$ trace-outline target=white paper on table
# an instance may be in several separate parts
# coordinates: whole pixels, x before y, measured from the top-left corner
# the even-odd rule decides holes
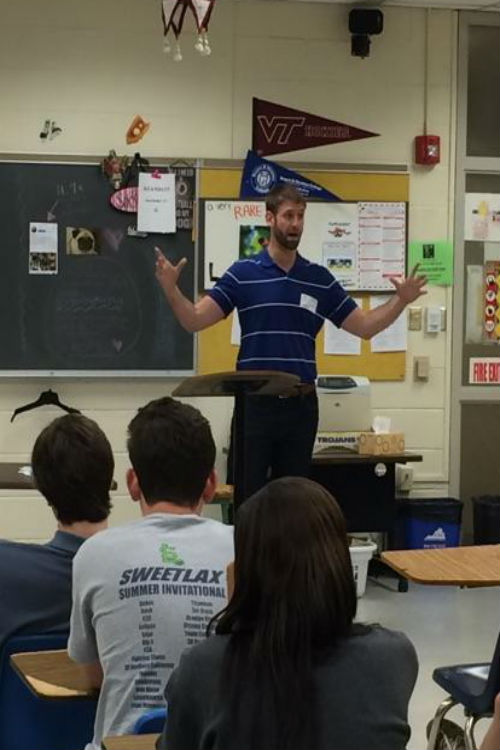
[[[241,330],[239,320],[239,316],[238,312],[235,308],[232,316],[231,339],[231,344],[234,345],[239,346],[241,341]]]
[[[349,355],[360,356],[361,352],[361,339],[358,337],[340,328],[337,328],[330,320],[325,320],[324,335],[324,353],[332,355]],[[360,299],[352,298],[360,305]]]
[[[404,310],[394,323],[371,339],[371,352],[382,352],[407,351],[407,319],[406,310]],[[392,295],[370,296],[370,308],[372,309],[377,307],[391,299]]]
[[[47,252],[56,253],[58,248],[58,242],[57,233],[58,227],[57,223],[47,222],[30,222],[29,227],[29,252]]]
[[[165,233],[172,233],[176,231],[175,188],[175,173],[150,173],[140,172],[139,177],[138,196],[137,231]]]

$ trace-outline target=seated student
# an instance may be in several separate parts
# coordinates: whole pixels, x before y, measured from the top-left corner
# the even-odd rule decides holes
[[[321,750],[404,749],[410,734],[407,718],[408,705],[418,672],[415,649],[404,635],[375,626],[353,624],[357,603],[343,515],[334,499],[323,487],[307,479],[287,477],[270,482],[239,507],[235,528],[235,589],[229,604],[216,619],[215,635],[184,653],[165,690],[169,714],[158,748],[171,750],[213,748],[218,750],[295,748]]]
[[[0,645],[13,634],[39,633],[69,629],[71,606],[71,582],[73,557],[85,539],[106,527],[111,505],[109,491],[111,486],[114,468],[113,454],[106,436],[94,421],[81,415],[70,414],[56,419],[41,432],[34,445],[31,461],[35,484],[47,501],[57,520],[57,530],[51,542],[41,545],[0,540],[0,588],[3,605],[0,616]],[[21,514],[24,510],[20,502],[18,509]]]
[[[73,582],[73,606],[68,650],[73,659],[86,664],[89,676],[97,685],[101,666],[104,674],[97,710],[93,746],[98,749],[103,736],[130,732],[137,718],[148,709],[164,705],[163,689],[184,648],[203,638],[207,624],[216,612],[226,604],[226,565],[234,557],[233,528],[200,516],[204,503],[212,499],[216,486],[214,466],[216,449],[208,421],[193,407],[166,397],[151,402],[139,411],[129,425],[128,451],[132,467],[126,475],[131,498],[139,502],[142,518],[124,526],[111,529],[88,542],[75,558]]]

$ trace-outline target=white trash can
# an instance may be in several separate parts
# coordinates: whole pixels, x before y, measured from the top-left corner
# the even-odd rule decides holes
[[[366,586],[368,567],[369,562],[377,548],[376,544],[368,540],[354,538],[350,538],[350,546],[349,548],[354,578],[356,585],[357,598],[362,597],[365,592]]]

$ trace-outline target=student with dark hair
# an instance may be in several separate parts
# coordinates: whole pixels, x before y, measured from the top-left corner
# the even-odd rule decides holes
[[[281,750],[285,749],[318,750],[402,750],[410,735],[406,712],[417,674],[417,658],[413,646],[404,635],[378,626],[354,624],[357,602],[343,515],[334,499],[323,487],[305,478],[283,478],[271,482],[245,502],[238,511],[235,532],[235,587],[230,603],[214,621],[216,634],[184,654],[167,687],[168,720],[159,745],[162,750],[194,750],[207,747],[216,750]]]
[[[101,684],[92,748],[100,748],[102,736],[129,733],[137,718],[148,709],[163,706],[163,689],[184,648],[202,639],[208,622],[226,602],[226,567],[234,555],[233,528],[200,516],[204,504],[212,499],[217,484],[214,466],[216,449],[208,421],[193,407],[165,396],[149,403],[136,414],[128,427],[128,450],[132,466],[126,475],[131,498],[139,503],[142,518],[124,526],[111,529],[88,542],[75,558],[73,582],[73,604],[69,653],[72,658],[85,664],[89,676],[96,686]]]
[[[293,185],[277,185],[266,197],[266,217],[270,230],[270,241],[258,255],[234,262],[209,292],[194,304],[179,289],[178,283],[186,258],[173,265],[156,247],[156,276],[176,318],[186,330],[193,332],[207,329],[237,309],[241,328],[241,343],[237,364],[237,370],[266,370],[286,372],[299,376],[301,383],[284,398],[280,396],[253,396],[247,400],[245,422],[245,490],[248,496],[264,485],[270,472],[272,478],[291,475],[307,476],[318,422],[318,403],[314,384],[317,375],[315,346],[316,338],[326,320],[358,337],[369,339],[392,324],[409,304],[424,294],[425,276],[418,275],[416,266],[407,278],[390,278],[395,290],[390,300],[371,310],[361,309],[326,267],[309,261],[297,252],[304,226],[306,202],[302,194]]]
[[[36,439],[32,453],[32,470],[36,486],[48,503],[57,521],[57,530],[51,541],[42,545],[0,540],[0,591],[3,604],[0,616],[0,645],[12,634],[41,633],[68,629],[71,609],[71,582],[73,558],[85,539],[106,527],[111,505],[109,493],[113,477],[114,461],[111,447],[105,435],[94,421],[81,415],[69,414],[56,419],[47,426]]]

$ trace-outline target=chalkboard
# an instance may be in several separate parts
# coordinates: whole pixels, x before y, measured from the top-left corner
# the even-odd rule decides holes
[[[157,243],[174,263],[184,256],[190,261],[183,274],[181,288],[192,299],[194,286],[194,245],[190,229],[180,229],[175,234],[151,235],[145,238],[129,236],[127,227],[136,225],[136,214],[119,212],[108,203],[112,189],[98,165],[5,162],[0,165],[1,270],[0,270],[0,375],[22,374],[106,375],[114,373],[128,375],[172,375],[192,373],[194,356],[193,336],[182,329],[172,315],[154,275],[154,245]],[[57,224],[57,256],[52,258],[52,268],[38,261],[42,255],[33,252],[33,238],[30,245],[30,222],[52,222]],[[79,235],[74,230],[91,230],[91,252],[85,247],[85,231]],[[85,253],[71,254],[80,250],[75,244],[81,234]]]

